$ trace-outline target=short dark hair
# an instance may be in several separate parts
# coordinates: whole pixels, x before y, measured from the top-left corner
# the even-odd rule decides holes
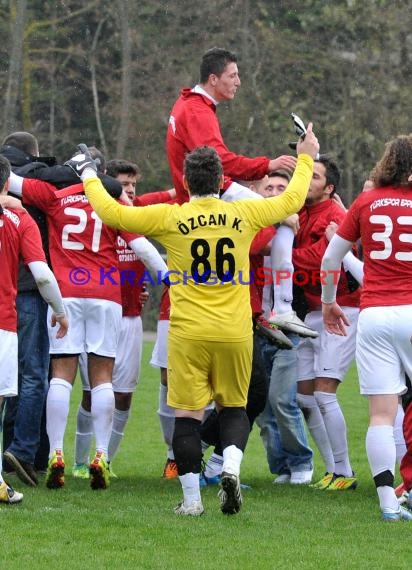
[[[106,170],[106,161],[105,157],[101,151],[94,146],[89,146],[91,147],[88,147],[90,153],[93,159],[95,160],[98,172],[104,173]]]
[[[2,192],[7,181],[10,176],[11,168],[10,163],[7,158],[3,157],[5,156],[0,155],[0,192]]]
[[[203,146],[195,149],[186,156],[184,163],[184,173],[191,195],[202,195],[219,194],[221,178],[223,173],[223,169],[220,158],[215,149],[211,147]]]
[[[315,161],[321,163],[325,168],[326,185],[333,185],[334,188],[330,195],[331,197],[338,189],[339,185],[341,176],[340,171],[334,159],[328,155],[324,154],[319,156]]]
[[[6,136],[1,145],[6,145],[11,146],[17,148],[22,151],[33,156],[37,156],[39,153],[38,141],[34,135],[28,132],[15,132]]]
[[[286,170],[282,169],[278,169],[280,170],[270,171],[268,174],[268,178],[278,176],[283,178],[290,182],[291,178],[291,174]]]
[[[410,186],[412,183],[408,180],[412,173],[412,135],[399,135],[394,139],[387,143],[385,150],[382,156],[371,172],[370,177],[375,187],[398,186]]]
[[[140,170],[137,164],[127,161],[123,159],[113,159],[107,162],[106,170],[106,174],[115,178],[120,174],[125,174],[137,177],[138,180],[141,177]]]
[[[203,84],[207,82],[210,75],[213,74],[220,77],[225,70],[227,65],[230,63],[237,63],[237,56],[233,53],[225,49],[214,47],[204,53],[200,67],[200,83]]]

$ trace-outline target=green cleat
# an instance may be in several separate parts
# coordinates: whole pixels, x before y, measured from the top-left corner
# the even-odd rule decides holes
[[[77,464],[77,463],[73,465],[72,474],[74,478],[84,479],[88,479],[90,478],[89,465],[84,463],[81,463]]]
[[[325,490],[330,491],[335,491],[356,490],[358,483],[358,481],[355,475],[351,477],[347,477],[340,475],[334,474],[332,479],[330,483]]]
[[[327,472],[320,480],[313,484],[309,485],[309,487],[314,488],[320,490],[324,490],[329,486],[332,481],[333,477],[333,473],[329,473]]]

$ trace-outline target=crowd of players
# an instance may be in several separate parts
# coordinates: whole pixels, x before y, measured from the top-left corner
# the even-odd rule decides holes
[[[92,489],[105,489],[109,485],[113,460],[123,436],[140,370],[142,331],[140,313],[147,296],[144,285],[146,270],[164,287],[152,364],[161,370],[158,414],[168,449],[164,478],[180,477],[184,499],[175,509],[176,514],[198,516],[204,512],[199,487],[220,482],[221,512],[234,515],[241,507],[240,465],[253,422],[258,422],[275,484],[312,484],[313,454],[308,442],[304,420],[325,462],[325,476],[311,486],[324,491],[354,490],[358,482],[349,458],[345,420],[336,395],[356,352],[362,393],[370,398],[371,422],[367,436],[367,452],[384,520],[412,520],[409,510],[400,505],[394,490],[395,459],[402,460],[405,492],[401,499],[409,506],[410,470],[403,431],[404,414],[398,398],[405,390],[405,372],[412,375],[412,361],[405,310],[409,310],[407,233],[409,200],[403,197],[410,187],[412,168],[412,140],[406,136],[395,139],[370,175],[372,189],[359,197],[347,213],[336,193],[341,175],[335,161],[321,154],[310,124],[306,137],[298,142],[298,157],[250,158],[231,152],[224,143],[216,113],[217,103],[233,99],[240,84],[236,55],[215,47],[202,57],[199,85],[183,90],[171,112],[167,135],[167,153],[174,189],[135,197],[138,168],[127,160],[106,161],[96,149],[85,147],[62,167],[40,157],[36,139],[28,133],[12,133],[3,143],[0,154],[8,158],[13,170],[9,177],[8,161],[2,158],[1,188],[22,200],[30,215],[8,196],[2,203],[1,252],[11,271],[3,292],[2,306],[10,303],[16,289],[16,266],[19,250],[34,279],[20,266],[16,311],[2,314],[0,328],[4,339],[0,364],[5,383],[0,392],[5,399],[4,428],[4,459],[25,483],[36,487],[39,472],[46,470],[46,484],[50,489],[64,486],[65,468],[63,444],[72,387],[79,365],[83,384],[83,397],[78,410],[74,476],[89,478]],[[22,501],[22,495],[1,480],[0,501],[12,503]],[[169,270],[152,244],[144,236],[153,237],[167,248]],[[48,440],[49,452],[42,447],[42,413],[44,406]],[[248,287],[239,281],[239,271],[249,274],[249,266],[254,271]],[[179,280],[185,270],[201,281],[182,284]],[[202,454],[209,445],[215,447],[206,466],[202,466]],[[393,296],[385,297],[389,278],[393,286]],[[358,239],[362,244],[365,266],[359,259]],[[220,279],[218,287],[208,283],[212,274]],[[90,459],[91,438],[95,439],[96,448]],[[43,248],[53,269],[48,271]],[[177,274],[179,285],[170,281]]]

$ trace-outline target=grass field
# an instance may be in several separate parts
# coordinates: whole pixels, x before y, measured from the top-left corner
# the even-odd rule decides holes
[[[359,396],[356,375],[353,369],[339,392],[348,424],[351,461],[361,481],[356,492],[328,493],[305,487],[273,486],[257,428],[253,430],[242,467],[242,480],[253,487],[244,494],[244,505],[239,516],[227,517],[220,513],[216,488],[207,488],[203,494],[206,515],[196,519],[175,516],[172,509],[182,496],[178,480],[165,481],[160,478],[165,459],[165,448],[162,442],[157,416],[158,372],[147,365],[152,345],[146,342],[141,382],[135,396],[134,408],[121,449],[113,464],[117,476],[108,491],[92,491],[85,480],[73,480],[71,470],[76,411],[80,396],[79,383],[73,393],[70,419],[65,444],[65,457],[68,464],[65,489],[48,491],[42,483],[33,490],[11,476],[10,483],[25,494],[23,504],[14,506],[1,505],[0,514],[3,546],[0,552],[0,568],[5,570],[40,569],[169,569],[173,570],[210,569],[330,569],[410,569],[412,523],[385,524],[380,521],[378,505],[364,450],[364,438],[367,422],[367,402]],[[316,454],[315,478],[322,477],[323,465]]]

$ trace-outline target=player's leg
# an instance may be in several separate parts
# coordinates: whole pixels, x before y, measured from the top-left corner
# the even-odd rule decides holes
[[[242,342],[230,343],[222,342],[212,349],[214,354],[211,378],[215,400],[218,411],[220,439],[223,452],[223,468],[221,480],[221,490],[219,494],[222,512],[226,514],[236,514],[240,509],[242,502],[240,486],[240,468],[250,431],[250,424],[246,410],[252,363],[253,341],[252,338]]]
[[[178,473],[174,455],[172,443],[175,421],[175,410],[167,405],[167,358],[168,342],[169,320],[163,319],[158,321],[156,341],[154,346],[150,363],[151,365],[160,369],[160,377],[159,394],[157,414],[159,418],[163,439],[167,446],[167,455],[162,477],[165,479],[172,479],[178,477]]]
[[[328,487],[328,491],[339,490],[356,489],[357,481],[352,468],[349,457],[347,438],[347,427],[344,415],[338,400],[337,391],[347,372],[354,358],[356,341],[356,330],[359,313],[358,308],[344,307],[345,312],[350,322],[346,336],[332,335],[323,330],[320,335],[320,349],[315,361],[315,371],[316,375],[314,395],[322,415],[334,457],[334,478]]]
[[[48,326],[51,360],[51,377],[46,404],[46,427],[50,445],[49,461],[45,484],[50,488],[61,488],[64,484],[64,473],[65,465],[63,453],[64,449],[64,438],[69,410],[72,387],[77,373],[78,357],[84,350],[84,308],[82,299],[65,298],[65,307],[70,325],[70,334],[60,339],[56,339],[56,327],[52,328],[50,323],[51,319],[51,308],[48,312]]]
[[[328,486],[332,478],[334,469],[334,461],[333,454],[324,422],[321,412],[314,396],[315,360],[320,350],[320,337],[316,339],[311,339],[307,338],[300,341],[297,350],[298,378],[297,391],[297,402],[304,416],[309,432],[317,447],[324,461],[325,467],[325,476],[313,485],[317,488],[323,489]],[[309,312],[304,320],[314,329],[321,333],[323,327],[321,317],[317,312]]]
[[[203,508],[201,500],[199,478],[201,469],[202,451],[200,431],[201,420],[203,419],[204,409],[212,397],[212,391],[209,381],[211,354],[205,341],[196,341],[185,339],[169,334],[168,365],[168,405],[174,407],[176,416],[173,440],[173,449],[183,493],[183,500],[175,509],[176,514],[197,516],[203,513]]]
[[[17,333],[0,329],[0,410],[5,397],[15,397],[18,392],[18,344]],[[2,454],[0,448],[0,503],[7,503],[9,504],[21,502],[23,498],[23,494],[13,490],[3,479],[2,470]]]
[[[79,370],[83,388],[81,401],[78,408],[76,425],[75,448],[74,455],[75,459],[72,473],[74,477],[88,479],[89,477],[90,451],[93,435],[93,427],[91,413],[91,397],[90,386],[87,369],[87,355],[83,352],[79,358]]]
[[[307,484],[311,482],[313,471],[313,453],[309,446],[306,434],[303,418],[296,399],[297,381],[297,346],[299,341],[297,335],[290,335],[296,348],[289,350],[276,350],[273,356],[273,362],[271,372],[269,392],[268,396],[275,419],[282,451],[287,461],[291,484]]]
[[[78,365],[78,355],[56,354],[52,354],[51,366],[52,372],[52,377],[47,397],[46,408],[46,427],[50,445],[50,449],[48,467],[46,477],[46,484],[48,488],[59,488],[64,486],[64,472],[65,468],[64,455],[64,438],[69,411],[72,387],[76,376]]]
[[[412,520],[412,514],[400,507],[393,487],[396,459],[396,450],[393,429],[398,406],[398,395],[405,391],[405,383],[404,370],[412,372],[412,364],[410,356],[410,336],[409,325],[412,313],[408,316],[406,307],[402,308],[400,319],[396,321],[391,313],[392,307],[374,307],[363,310],[359,318],[356,354],[361,394],[368,396],[370,421],[366,437],[366,450],[372,474],[376,487],[383,519],[391,521]],[[399,355],[404,350],[406,359],[402,364]],[[404,330],[402,344],[395,340],[401,335]]]
[[[121,318],[122,309],[120,304],[111,301],[96,299],[85,299],[85,342],[88,355],[88,372],[91,389],[91,411],[96,448],[96,453],[90,465],[90,482],[92,489],[105,489],[109,483],[109,467],[107,462],[108,448],[113,423],[114,397],[112,382],[113,369],[118,343],[121,325]]]
[[[142,321],[140,316],[122,317],[121,332],[117,349],[112,381],[115,399],[115,408],[113,416],[113,423],[108,450],[108,459],[110,464],[111,474],[113,477],[112,465],[111,463],[117,452],[124,436],[124,431],[130,415],[130,411],[133,395],[139,379],[140,373],[143,342],[143,336]]]
[[[281,330],[296,333],[303,337],[317,338],[318,332],[312,329],[298,317],[292,308],[293,296],[293,278],[294,268],[292,262],[292,249],[295,236],[291,227],[281,224],[278,228],[271,245],[271,263],[273,278],[273,286],[274,304],[273,311],[268,321],[281,329]]]

